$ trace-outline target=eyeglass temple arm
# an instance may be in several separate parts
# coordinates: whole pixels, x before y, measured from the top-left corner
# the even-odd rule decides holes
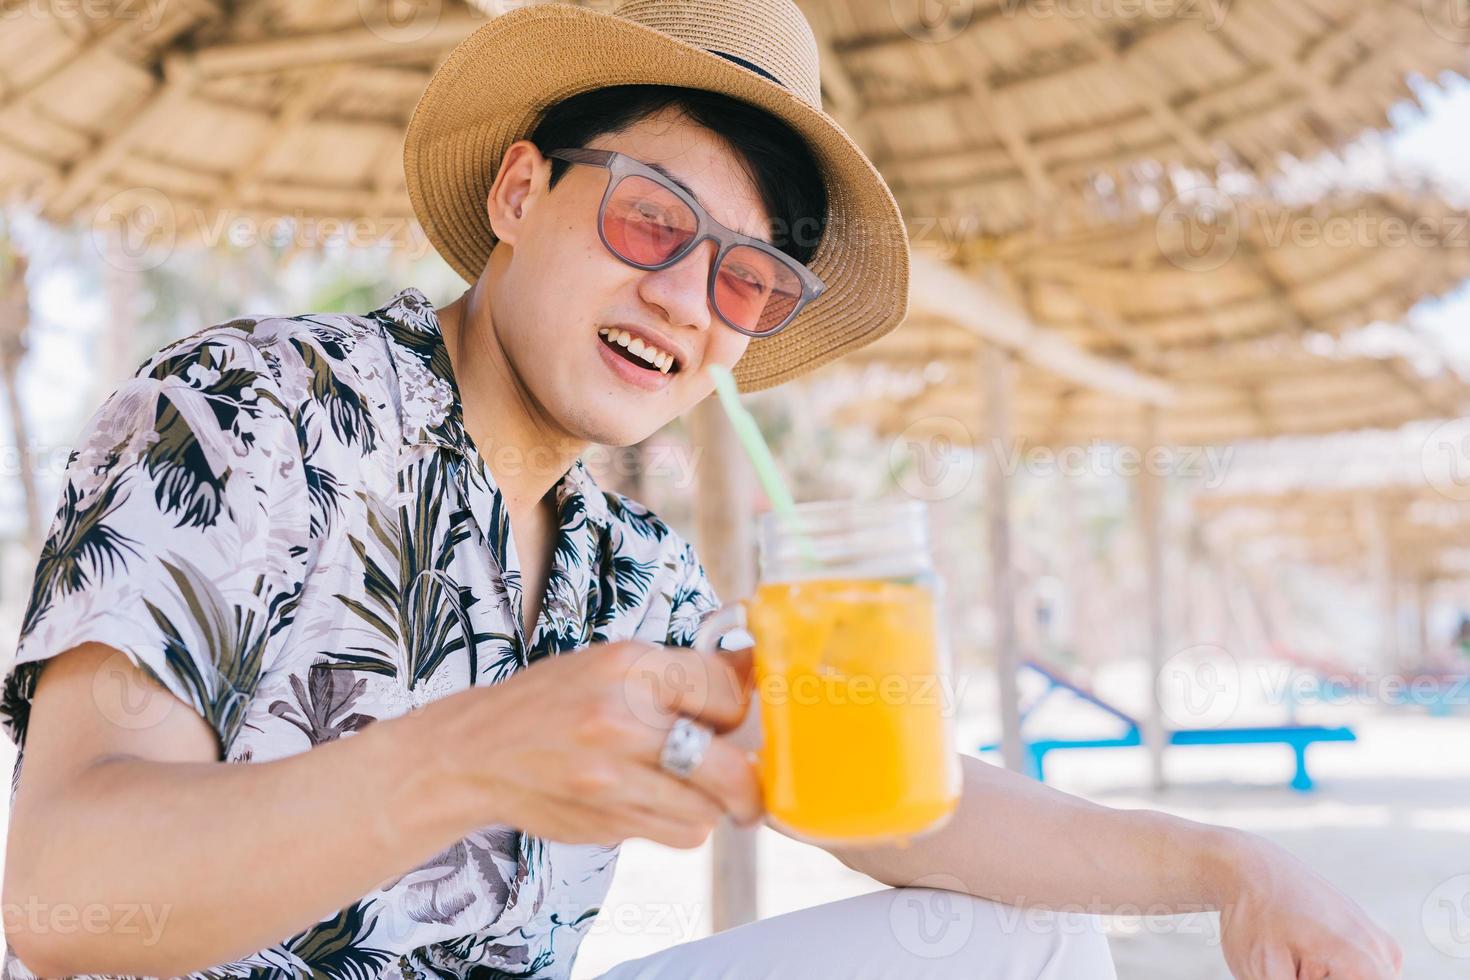
[[[546,156],[554,157],[569,161],[599,165],[605,165],[611,160],[614,151],[590,148],[559,148],[545,152]]]

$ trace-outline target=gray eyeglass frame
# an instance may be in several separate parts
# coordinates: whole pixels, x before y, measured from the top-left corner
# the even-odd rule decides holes
[[[707,288],[710,307],[729,326],[738,332],[757,339],[769,338],[789,326],[807,305],[826,291],[827,285],[809,268],[767,242],[735,231],[713,219],[695,199],[656,170],[630,156],[611,150],[569,147],[547,151],[544,155],[575,163],[601,167],[609,170],[609,179],[598,208],[596,223],[599,237],[610,253],[630,266],[648,271],[656,271],[672,266],[706,240],[717,242],[717,252],[711,264]],[[688,206],[696,216],[696,231],[687,244],[665,261],[652,265],[635,262],[620,253],[608,242],[603,227],[606,206],[619,182],[628,175],[640,175],[665,188]],[[774,328],[764,331],[753,331],[734,324],[720,310],[715,298],[715,274],[728,250],[735,245],[750,246],[772,257],[794,271],[803,291],[785,319]]]

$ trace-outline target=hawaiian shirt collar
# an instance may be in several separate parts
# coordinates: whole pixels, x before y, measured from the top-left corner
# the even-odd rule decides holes
[[[493,479],[464,427],[461,397],[435,308],[417,287],[408,286],[393,296],[387,304],[367,315],[384,324],[395,367],[402,414],[402,444],[408,446],[428,444],[448,450],[476,463],[490,483]],[[553,487],[559,513],[572,498],[579,496],[588,519],[606,528],[611,520],[604,494],[582,461],[579,457]]]

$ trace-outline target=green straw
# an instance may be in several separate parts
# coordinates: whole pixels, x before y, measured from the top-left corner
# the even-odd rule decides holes
[[[730,372],[720,365],[708,365],[707,370],[713,379],[719,400],[731,423],[734,431],[752,463],[758,478],[778,515],[786,525],[797,537],[805,557],[813,562],[817,559],[812,543],[803,531],[794,500],[781,476],[776,463],[754,417],[740,403],[734,379]]]

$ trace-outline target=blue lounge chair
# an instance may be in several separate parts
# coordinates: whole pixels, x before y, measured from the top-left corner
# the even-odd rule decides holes
[[[1328,741],[1344,742],[1357,741],[1351,728],[1292,724],[1275,726],[1249,726],[1168,730],[1169,745],[1210,745],[1285,744],[1291,746],[1295,755],[1296,769],[1290,784],[1293,789],[1304,792],[1312,790],[1315,785],[1307,768],[1306,748],[1313,743]],[[1048,753],[1064,749],[1095,749],[1139,746],[1143,744],[1142,727],[1138,720],[1073,682],[1058,672],[1033,660],[1026,660],[1022,667],[1042,676],[1046,683],[1044,691],[1021,712],[1022,722],[1057,689],[1065,690],[1121,721],[1125,727],[1122,736],[1107,738],[1025,738],[1029,774],[1045,782],[1045,758]],[[979,746],[980,751],[999,750],[998,742]]]

